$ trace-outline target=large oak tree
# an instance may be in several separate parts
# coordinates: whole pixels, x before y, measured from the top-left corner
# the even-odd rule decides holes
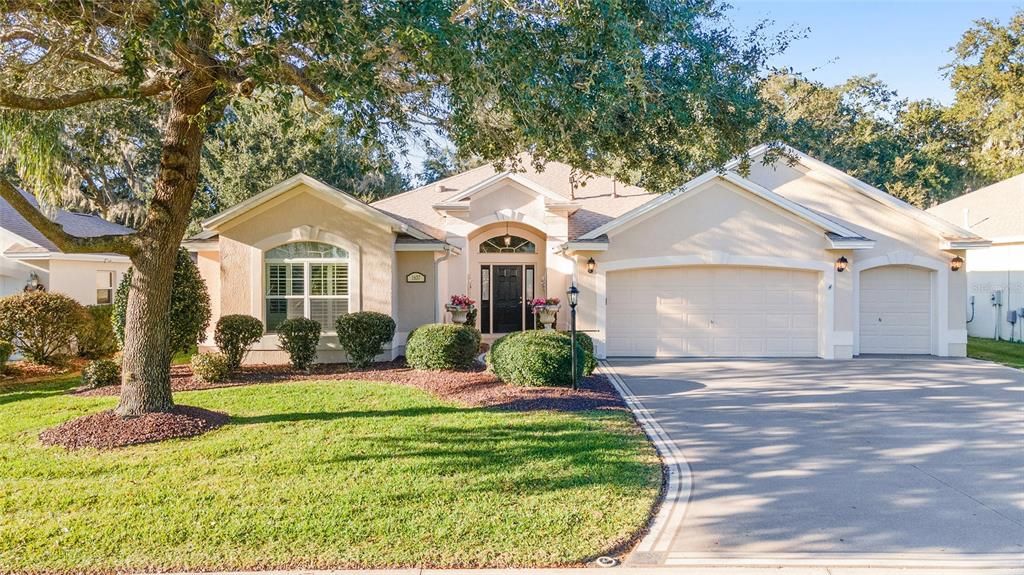
[[[292,88],[341,114],[351,137],[380,142],[404,138],[422,127],[443,135],[460,149],[498,163],[526,150],[539,162],[557,158],[581,170],[604,172],[663,191],[697,169],[723,163],[749,146],[765,120],[758,92],[765,58],[781,46],[779,40],[763,41],[758,30],[739,40],[723,23],[716,1],[527,0],[348,1],[298,0],[0,0],[0,151],[18,167],[19,183],[45,199],[59,164],[49,156],[43,127],[60,111],[112,101],[152,101],[161,109],[159,162],[142,227],[132,236],[79,238],[68,235],[25,200],[8,179],[0,179],[0,194],[65,252],[116,252],[130,256],[135,270],[129,297],[121,398],[116,412],[126,416],[171,409],[167,316],[176,251],[189,221],[207,129],[234,99],[250,97],[256,90]]]

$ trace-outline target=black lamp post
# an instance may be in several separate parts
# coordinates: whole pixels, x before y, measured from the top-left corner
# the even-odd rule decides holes
[[[578,302],[579,291],[575,283],[570,285],[567,293],[571,311],[570,337],[571,339],[571,351],[572,389],[577,390],[577,374],[578,372],[576,346],[576,309]]]

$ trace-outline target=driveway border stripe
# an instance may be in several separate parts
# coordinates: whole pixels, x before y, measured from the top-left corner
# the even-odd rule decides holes
[[[608,377],[638,421],[661,458],[667,474],[666,488],[660,503],[660,507],[648,531],[634,550],[636,552],[665,552],[669,550],[671,543],[682,524],[692,492],[692,472],[688,461],[650,412],[605,359],[599,363],[602,372]]]

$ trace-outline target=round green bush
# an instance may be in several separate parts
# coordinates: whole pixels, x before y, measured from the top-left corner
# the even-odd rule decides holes
[[[394,320],[384,313],[366,311],[343,315],[337,319],[336,326],[339,343],[346,352],[351,365],[357,368],[366,367],[372,363],[375,357],[383,352],[383,346],[394,338],[396,326]]]
[[[582,365],[582,376],[590,376],[597,367],[597,360],[594,354],[594,345],[592,337],[588,334],[583,332],[577,331],[576,336],[576,344],[584,350],[584,361]],[[569,331],[562,331],[561,333],[571,337]]]
[[[117,385],[121,384],[121,371],[120,364],[110,359],[98,359],[88,363],[82,372],[82,380],[84,385],[91,388],[94,388]]]
[[[534,330],[513,333],[503,337],[493,343],[487,357],[488,367],[504,382],[515,385],[530,386],[572,386],[570,345],[570,337],[554,331]],[[576,347],[577,361],[582,370],[585,360],[583,348],[577,343]]]
[[[215,333],[215,341],[219,349],[227,357],[229,369],[234,369],[238,368],[252,345],[261,338],[264,332],[262,322],[257,318],[242,314],[233,314],[221,317],[216,324]]]
[[[199,272],[198,268],[185,249],[181,248],[178,252],[172,283],[173,284],[170,306],[170,352],[175,353],[185,353],[191,350],[199,341],[203,340],[211,318],[210,299],[206,285]],[[130,268],[123,277],[115,294],[111,318],[118,347],[123,349],[124,343],[127,303],[134,270]]]
[[[14,345],[7,341],[0,340],[0,373],[4,372],[6,364],[15,350]]]
[[[94,305],[85,307],[87,312],[85,321],[81,325],[76,337],[78,353],[81,357],[92,359],[108,358],[118,351],[118,345],[111,320],[113,305]]]
[[[85,310],[76,300],[61,294],[36,291],[0,298],[0,339],[8,341],[31,362],[42,364],[51,364],[70,351],[76,335],[85,318]]]
[[[480,349],[481,335],[477,329],[464,324],[428,324],[416,328],[410,335],[406,345],[405,354],[408,365],[416,369],[434,370],[463,369],[471,368]]]
[[[296,369],[308,370],[311,365],[316,361],[317,349],[321,335],[321,324],[314,320],[306,318],[293,318],[282,321],[277,330],[280,341],[280,347],[288,352],[291,365]]]
[[[227,356],[219,352],[211,352],[209,353],[197,353],[191,357],[191,366],[194,379],[200,382],[211,383],[216,383],[222,381],[227,378],[231,370]]]

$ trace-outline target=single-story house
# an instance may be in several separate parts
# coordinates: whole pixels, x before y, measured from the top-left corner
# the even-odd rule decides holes
[[[1024,340],[1024,173],[969,193],[929,209],[931,213],[991,240],[991,246],[973,251],[966,265],[968,284],[968,333],[973,336],[1017,341]],[[1012,312],[1016,312],[1017,320],[1011,323]]]
[[[0,197],[0,297],[19,293],[30,287],[40,286],[45,290],[65,294],[85,305],[112,303],[113,295],[123,274],[130,265],[129,257],[117,254],[65,254],[18,213],[6,200]],[[95,215],[83,214],[56,208],[50,216],[71,235],[82,237],[133,233],[132,229],[105,220]],[[36,199],[30,194],[22,192],[34,205],[38,206]]]
[[[740,174],[738,161],[698,177],[670,193],[658,196],[604,177],[593,177],[582,187],[574,187],[570,167],[550,162],[543,171],[503,172],[484,166],[369,204],[304,175],[295,176],[205,221],[204,232],[188,241],[212,294],[215,315],[245,313],[262,319],[268,331],[248,359],[254,362],[282,362],[274,327],[287,317],[310,316],[324,324],[320,361],[344,359],[331,332],[338,315],[361,310],[381,311],[395,318],[398,328],[388,355],[400,355],[410,331],[423,323],[449,321],[444,305],[452,294],[467,294],[479,303],[477,324],[487,338],[535,326],[528,301],[543,296],[563,298],[574,278],[580,289],[577,327],[591,334],[599,356],[801,356],[837,359],[873,353],[963,356],[966,352],[966,274],[957,271],[969,249],[990,245],[974,233],[896,199],[832,167],[793,150],[795,159],[762,166],[763,146],[750,151],[754,161],[749,173]],[[557,328],[566,328],[570,310],[563,304]]]

